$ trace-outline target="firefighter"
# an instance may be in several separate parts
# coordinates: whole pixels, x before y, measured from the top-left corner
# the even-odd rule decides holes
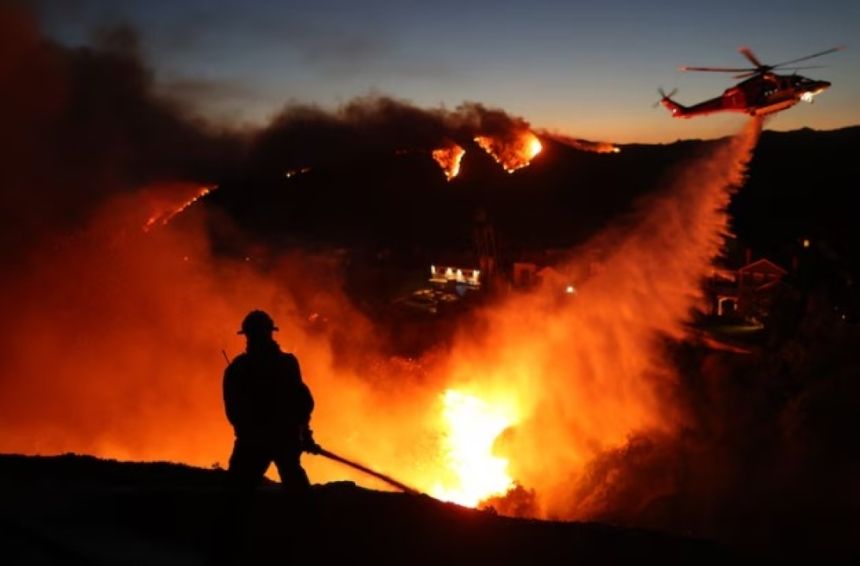
[[[228,474],[234,486],[251,488],[259,484],[270,464],[274,462],[284,488],[295,493],[306,493],[310,485],[307,475],[300,462],[302,451],[316,453],[321,448],[314,442],[309,423],[314,404],[310,390],[303,381],[298,361],[294,354],[283,352],[272,334],[278,330],[270,316],[262,310],[253,310],[244,318],[239,333],[246,338],[246,351],[235,358],[225,370],[223,382],[223,395],[227,419],[233,427],[235,435],[233,450],[229,462]]]

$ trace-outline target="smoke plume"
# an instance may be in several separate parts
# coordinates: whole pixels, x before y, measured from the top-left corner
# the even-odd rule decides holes
[[[48,235],[79,224],[96,205],[112,194],[131,192],[148,183],[165,180],[211,183],[226,175],[243,154],[239,140],[206,126],[177,104],[154,95],[152,74],[137,55],[135,34],[126,27],[99,33],[95,46],[68,50],[43,38],[28,12],[5,5],[0,6],[0,92],[4,126],[0,149],[8,166],[0,169],[0,215],[0,249],[8,255]]]
[[[438,109],[420,109],[408,103],[384,96],[369,96],[351,101],[334,111],[306,105],[292,105],[285,107],[257,137],[250,160],[252,170],[259,173],[278,172],[300,167],[357,162],[373,156],[390,155],[397,151],[422,151],[428,153],[446,145],[457,144],[463,147],[472,147],[475,136],[483,135],[505,139],[529,131],[529,123],[521,118],[511,116],[501,110],[487,108],[479,103],[463,103],[454,110]]]

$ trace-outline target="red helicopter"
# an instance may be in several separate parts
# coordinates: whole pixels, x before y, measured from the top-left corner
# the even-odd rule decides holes
[[[679,67],[680,71],[734,72],[741,73],[733,78],[745,80],[730,88],[726,89],[722,95],[688,107],[680,104],[671,99],[676,90],[667,94],[660,89],[661,100],[658,102],[671,111],[673,117],[687,118],[725,111],[746,113],[752,116],[761,116],[787,109],[800,101],[813,102],[814,96],[831,86],[830,82],[810,79],[796,74],[782,75],[772,72],[776,69],[841,50],[843,47],[836,47],[810,55],[773,65],[762,64],[749,48],[739,48],[740,53],[752,63],[755,67],[745,68]],[[804,66],[785,70],[797,71],[802,69],[819,68],[821,66]]]

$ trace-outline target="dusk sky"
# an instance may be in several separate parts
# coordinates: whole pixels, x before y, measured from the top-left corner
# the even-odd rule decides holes
[[[860,25],[860,0],[709,1],[548,1],[373,1],[319,0],[312,2],[265,0],[224,1],[202,0],[42,0],[35,3],[46,34],[66,45],[88,44],[97,28],[128,23],[139,32],[142,50],[164,91],[183,98],[208,117],[233,124],[262,124],[287,102],[315,103],[331,109],[354,97],[377,93],[410,101],[420,106],[453,108],[464,101],[477,101],[524,117],[535,126],[585,138],[624,142],[663,142],[681,138],[714,137],[735,131],[745,118],[737,113],[686,120],[671,119],[664,108],[653,109],[658,87],[678,88],[677,101],[689,105],[717,95],[736,82],[730,74],[678,72],[679,65],[748,67],[736,48],[747,45],[766,63],[776,63],[844,44],[846,49],[808,63],[827,67],[805,70],[800,74],[834,83],[813,105],[803,103],[770,119],[768,127],[779,130],[807,127],[827,129],[860,124]]]

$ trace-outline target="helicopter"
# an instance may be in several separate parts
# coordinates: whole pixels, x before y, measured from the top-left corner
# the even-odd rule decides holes
[[[815,68],[822,66],[807,66],[784,69],[794,71],[792,75],[781,75],[773,71],[783,67],[835,52],[844,48],[837,47],[795,59],[772,65],[763,64],[748,47],[740,47],[739,52],[755,66],[747,68],[679,67],[680,71],[725,72],[741,73],[732,77],[745,80],[725,90],[722,95],[691,106],[683,106],[671,98],[676,92],[676,89],[667,94],[661,89],[657,90],[661,96],[659,103],[669,110],[674,118],[688,118],[726,111],[731,112],[741,112],[754,116],[762,116],[784,110],[796,104],[801,100],[812,103],[815,96],[831,86],[830,82],[810,79],[796,74],[796,70]]]

